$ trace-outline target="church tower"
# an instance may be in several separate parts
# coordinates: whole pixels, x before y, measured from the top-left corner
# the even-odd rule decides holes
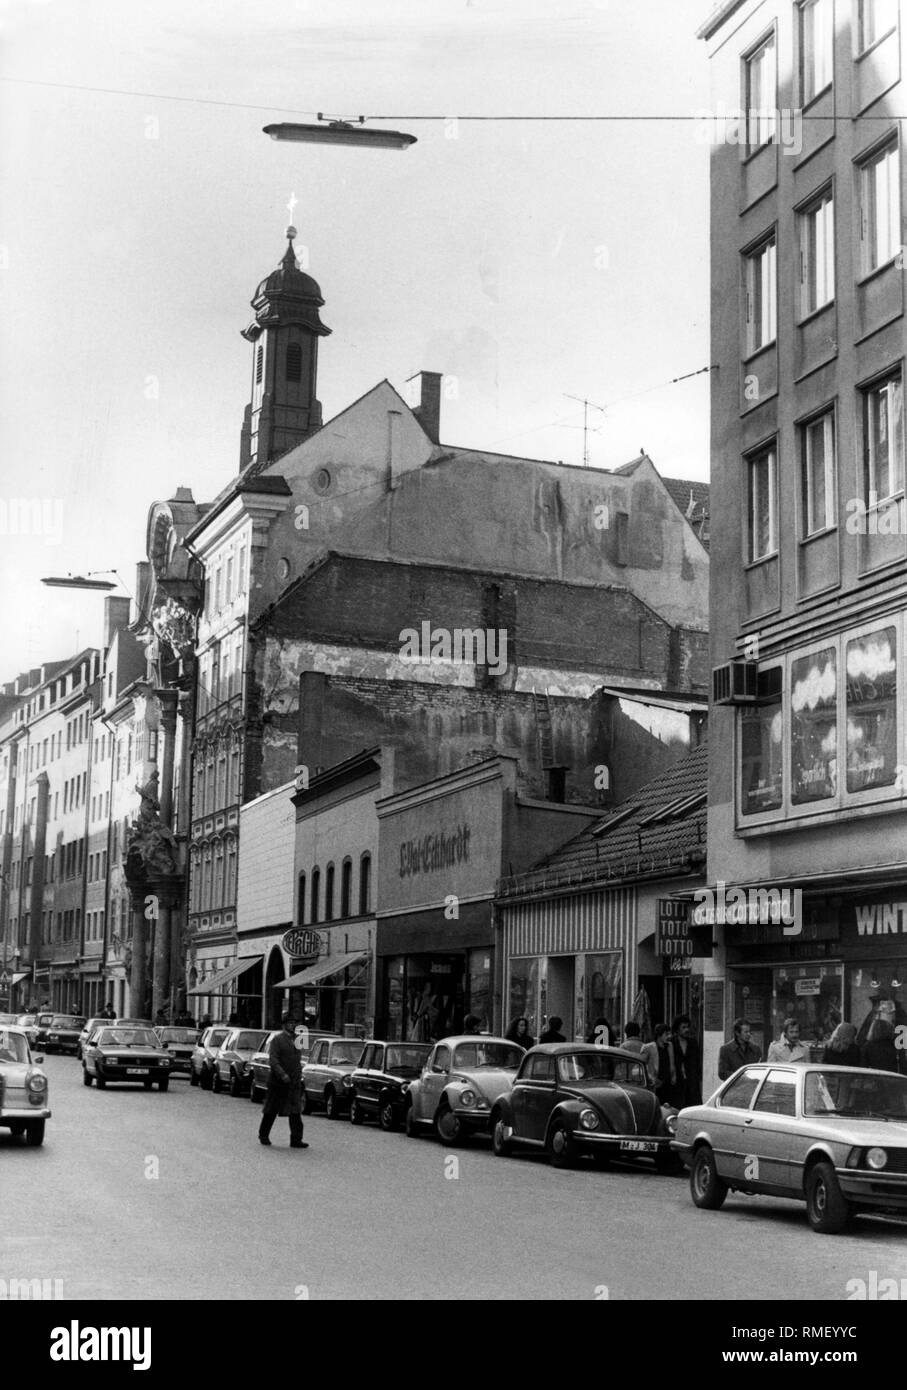
[[[304,440],[322,425],[321,405],[316,396],[318,340],[332,331],[320,322],[319,311],[324,303],[318,283],[300,269],[293,247],[297,229],[291,225],[287,228],[288,246],[279,266],[260,283],[251,302],[255,317],[241,335],[253,346],[251,401],[246,407],[241,436],[240,472],[253,463],[259,468]]]

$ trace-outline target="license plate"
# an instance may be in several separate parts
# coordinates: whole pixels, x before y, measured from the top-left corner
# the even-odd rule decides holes
[[[633,1140],[621,1140],[619,1146],[619,1150],[624,1151],[652,1153],[657,1152],[658,1148],[657,1143],[649,1141]]]
[[[149,1075],[149,1068],[127,1068],[126,1070],[128,1075]]]

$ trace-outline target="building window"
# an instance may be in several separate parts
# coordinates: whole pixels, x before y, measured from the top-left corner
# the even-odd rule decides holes
[[[834,526],[835,502],[835,475],[836,471],[834,410],[828,410],[820,416],[800,427],[801,467],[804,536],[809,537]]]
[[[833,301],[835,294],[834,206],[832,194],[829,189],[799,214],[800,248],[800,314],[803,319]]]
[[[304,925],[306,918],[306,877],[305,873],[298,874],[297,893],[297,925]]]
[[[897,372],[863,392],[864,460],[864,481],[867,505],[871,505],[899,494],[904,488],[903,398],[901,372]]]
[[[256,349],[255,372],[255,380],[256,384],[260,384],[262,380],[263,370],[263,345],[259,344]]]
[[[776,240],[773,234],[745,256],[746,282],[746,293],[747,355],[754,354],[775,340],[777,331]]]
[[[316,867],[312,873],[310,908],[310,919],[313,924],[319,921],[320,901],[320,870]]]
[[[302,348],[300,343],[290,343],[287,348],[286,357],[286,381],[291,382],[300,382],[302,374]]]
[[[341,918],[348,918],[351,914],[352,867],[352,861],[348,858],[343,861],[341,872]]]
[[[237,874],[237,844],[235,838],[231,836],[226,843],[226,870],[225,893],[225,906],[231,906],[235,904],[236,898]]]
[[[751,151],[775,139],[777,112],[777,76],[775,38],[773,33],[745,59],[745,110],[747,126],[747,144]]]
[[[834,36],[832,0],[806,0],[800,6],[800,46],[801,104],[806,105],[833,82]]]
[[[776,451],[773,445],[746,459],[747,475],[748,561],[753,564],[777,552],[776,494],[777,490],[777,460]]]
[[[846,644],[846,741],[847,791],[851,793],[894,784],[897,772],[897,692],[896,629],[888,627],[853,639]]]
[[[370,887],[371,857],[369,853],[361,855],[360,864],[359,895],[359,915],[367,915],[370,911]]]
[[[791,664],[791,799],[794,806],[833,798],[837,791],[837,666],[835,649],[830,647],[796,659]]]
[[[898,0],[859,0],[859,53],[863,52],[895,29],[898,18]]]
[[[333,920],[334,916],[334,898],[335,868],[332,862],[327,866],[325,878],[324,920],[328,921]]]
[[[864,275],[868,275],[894,258],[901,247],[901,232],[899,151],[897,143],[889,143],[861,165],[861,213],[862,269]]]

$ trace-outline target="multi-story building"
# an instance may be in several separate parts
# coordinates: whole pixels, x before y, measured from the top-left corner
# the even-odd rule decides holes
[[[712,73],[712,362],[711,635],[715,706],[710,723],[709,885],[743,890],[733,898],[734,921],[719,929],[727,978],[726,1017],[713,1019],[706,1037],[706,1074],[729,1017],[747,1015],[766,1042],[787,1015],[797,1015],[804,1035],[819,1047],[842,1017],[858,1025],[862,1041],[874,1019],[907,1024],[907,664],[907,533],[903,413],[905,354],[902,140],[907,89],[907,22],[896,0],[727,0],[699,31],[708,44]],[[784,921],[758,890],[790,889]]]

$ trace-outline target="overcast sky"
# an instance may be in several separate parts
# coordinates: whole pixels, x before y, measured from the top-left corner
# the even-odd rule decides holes
[[[664,475],[708,478],[708,376],[669,387],[668,380],[709,365],[707,155],[695,118],[708,102],[707,49],[694,33],[712,6],[703,0],[153,0],[9,0],[2,4],[0,219],[2,501],[24,496],[62,503],[62,539],[0,535],[0,680],[100,641],[100,599],[40,587],[41,575],[116,568],[132,591],[150,504],[184,484],[208,500],[235,474],[252,351],[240,336],[256,283],[280,261],[289,211],[326,302],[321,316],[334,333],[320,345],[319,392],[326,420],[385,376],[397,387],[422,367],[456,376],[459,396],[443,403],[443,442],[581,463],[582,409],[567,393],[609,408],[590,413],[592,466],[615,468],[645,448]],[[267,121],[312,118],[317,112],[381,118],[419,137],[406,153],[281,144],[260,133]],[[469,116],[620,116],[608,121],[464,120]]]

